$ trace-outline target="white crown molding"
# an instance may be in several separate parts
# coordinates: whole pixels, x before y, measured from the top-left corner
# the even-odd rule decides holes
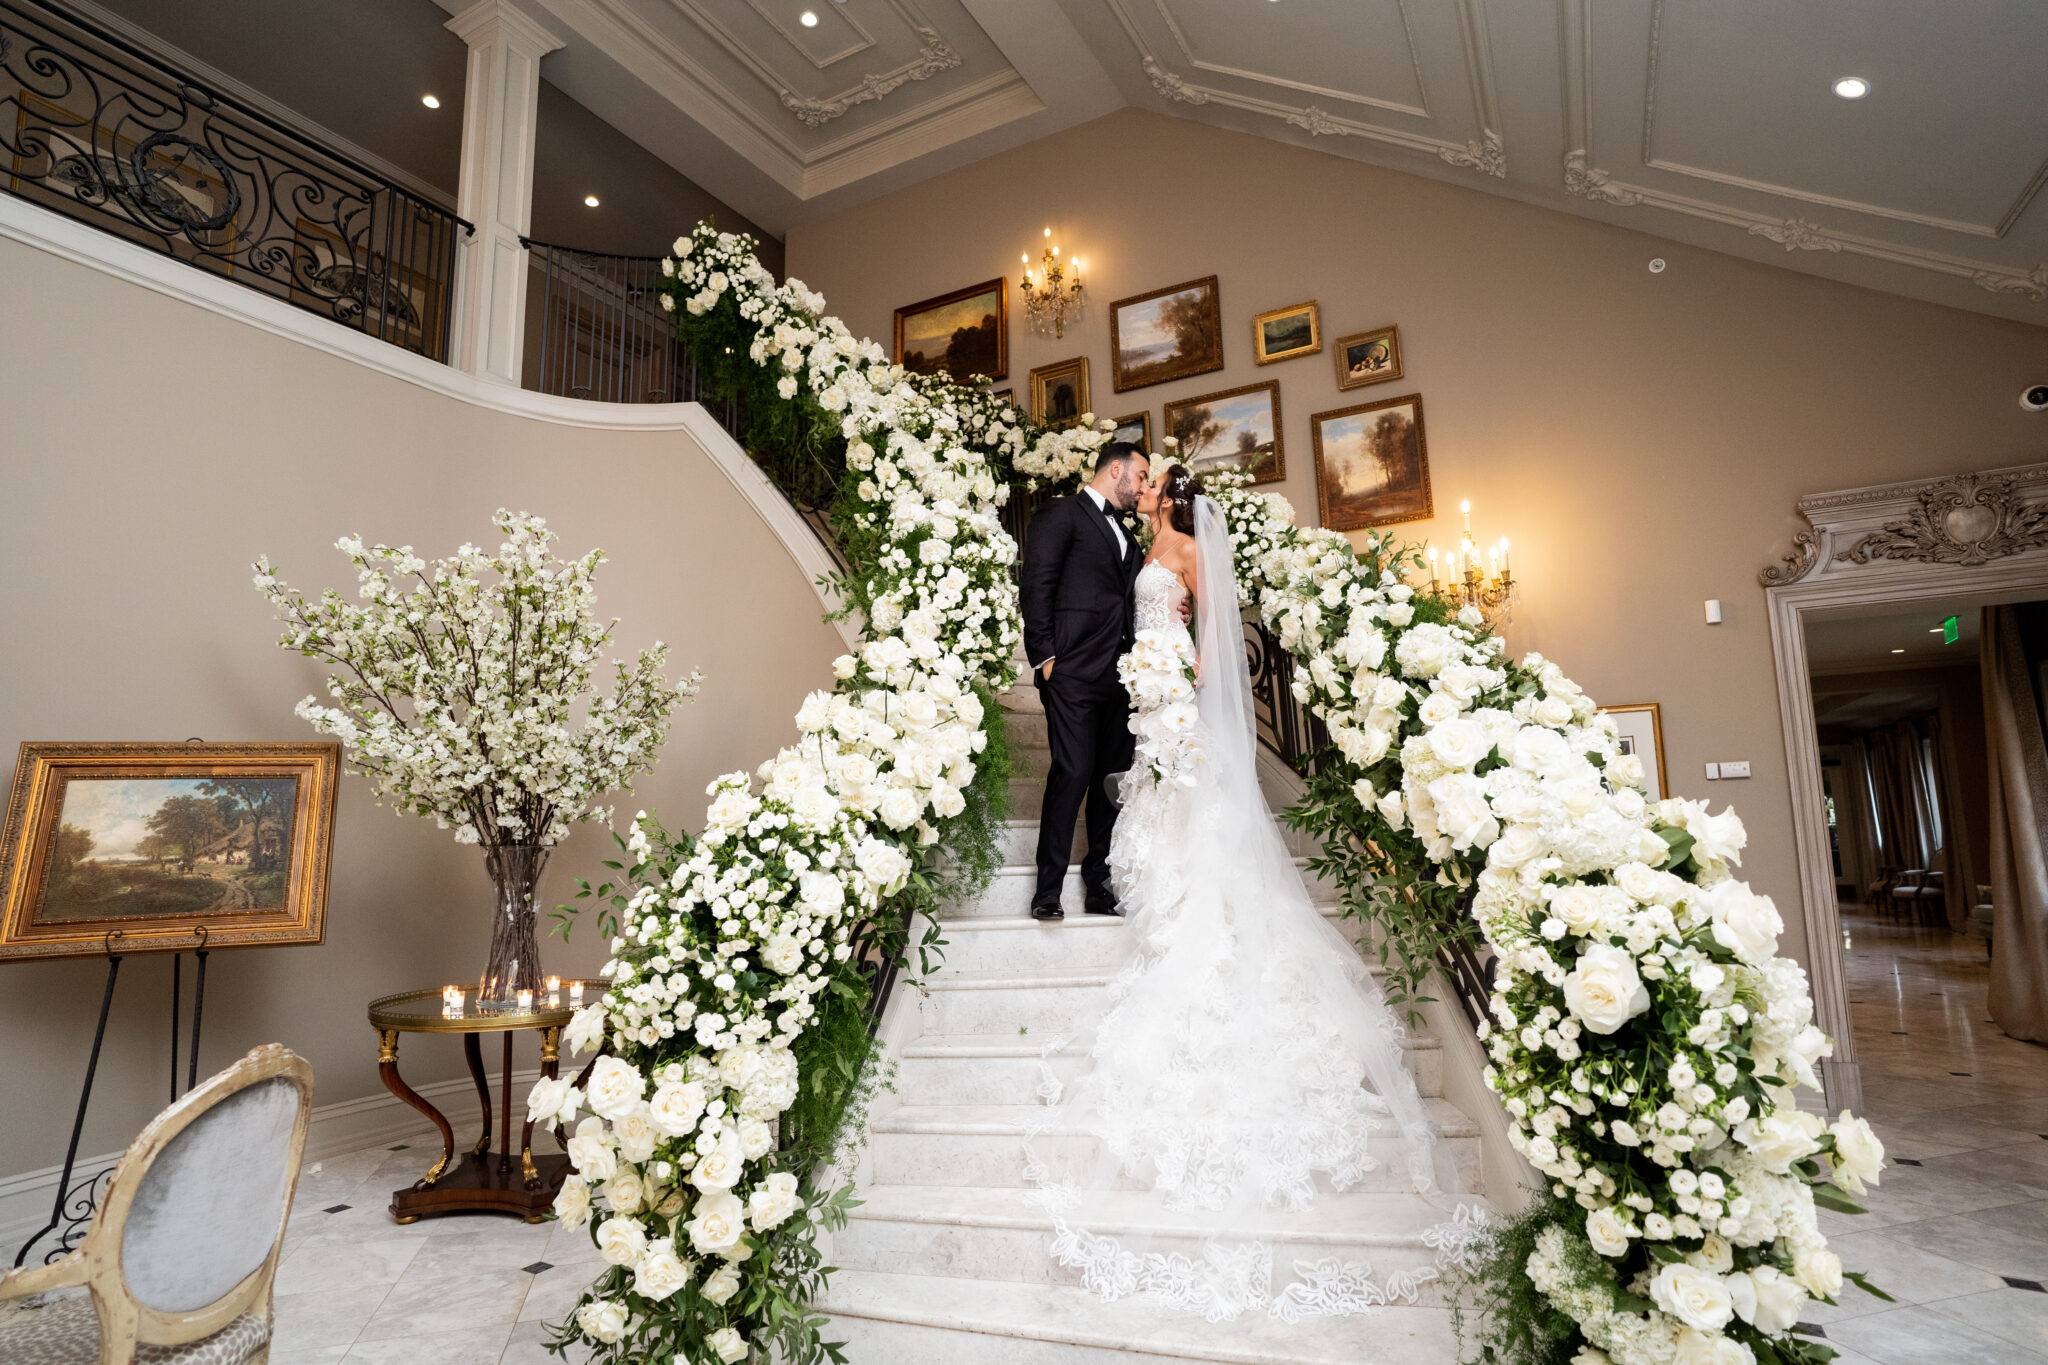
[[[1560,46],[1563,57],[1563,108],[1568,149],[1562,160],[1563,187],[1569,195],[1621,207],[1648,206],[1738,228],[1794,250],[1845,252],[1962,279],[1990,292],[2048,301],[2048,263],[2028,270],[1856,234],[1804,220],[1758,212],[1619,180],[1597,165],[1593,148],[1592,0],[1559,0]]]
[[[806,198],[816,197],[976,135],[1044,111],[1046,104],[1018,73],[1008,68],[946,94],[940,101],[904,111],[887,120],[818,148],[818,158],[804,172],[803,191]]]
[[[12,196],[0,195],[0,238],[6,238],[471,406],[569,428],[623,431],[679,431],[690,436],[753,509],[806,577],[827,614],[842,605],[825,581],[839,570],[817,535],[761,469],[700,404],[609,404],[535,393],[468,375],[270,296]],[[856,619],[833,623],[849,650],[858,645],[860,625]]]
[[[493,30],[501,32],[516,49],[527,53],[535,59],[565,46],[565,41],[558,33],[516,7],[508,0],[477,0],[454,15],[443,25],[472,48],[494,40]]]
[[[223,93],[307,138],[311,142],[358,163],[422,200],[454,213],[455,196],[282,104],[252,87],[91,0],[66,0],[66,4],[83,18],[146,51],[183,73],[193,83]]]
[[[1458,0],[1461,38],[1473,91],[1474,115],[1481,136],[1463,143],[1334,114],[1316,104],[1300,105],[1266,99],[1190,80],[1162,64],[1123,0],[1105,0],[1139,56],[1140,68],[1157,93],[1168,100],[1195,106],[1227,107],[1269,117],[1315,136],[1356,137],[1433,156],[1447,164],[1505,180],[1507,168],[1504,144],[1499,132],[1484,18],[1476,0]],[[1305,89],[1300,84],[1233,70],[1248,82],[1286,89]],[[1162,0],[1155,0],[1185,55],[1190,51]],[[1332,97],[1353,103],[1392,107],[1357,95],[1330,91]]]
[[[1181,23],[1171,10],[1167,0],[1153,0],[1153,4],[1179,52],[1182,65],[1214,75],[1290,90],[1313,97],[1364,105],[1417,118],[1429,118],[1426,93],[1421,106],[1381,99],[1356,92],[1291,80],[1252,70],[1202,60],[1196,55]],[[1419,91],[1426,86],[1406,1],[1397,0],[1396,7],[1400,17],[1412,73]]]

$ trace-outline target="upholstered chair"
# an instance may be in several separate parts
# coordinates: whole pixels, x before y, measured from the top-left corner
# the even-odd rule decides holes
[[[279,1044],[253,1050],[158,1115],[127,1150],[116,1169],[99,1209],[78,1247],[55,1263],[0,1276],[0,1300],[77,1286],[88,1290],[0,1320],[0,1360],[9,1365],[247,1365],[268,1360],[272,1289],[310,1117],[311,1065]]]

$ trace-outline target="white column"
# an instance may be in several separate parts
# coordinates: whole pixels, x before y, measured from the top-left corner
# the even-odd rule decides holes
[[[458,281],[455,364],[466,372],[516,386],[520,383],[528,266],[520,238],[530,229],[540,58],[564,45],[563,40],[503,0],[481,0],[446,23],[469,46],[458,204],[460,215],[474,225],[476,235],[466,243]]]

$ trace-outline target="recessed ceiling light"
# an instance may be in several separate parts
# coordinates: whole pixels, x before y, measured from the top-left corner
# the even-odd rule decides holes
[[[1833,91],[1841,98],[1852,100],[1861,99],[1869,93],[1870,86],[1868,81],[1859,77],[1850,76],[1837,79],[1833,85]]]
[[[819,19],[815,12],[807,10],[800,15],[800,21],[806,28],[813,28],[818,25]]]
[[[1902,648],[1895,648],[1890,652],[1894,654],[1902,654],[1906,651]]]
[[[598,207],[600,202],[597,196],[593,194],[591,195],[586,195],[583,201],[587,207],[594,208]]]
[[[421,104],[430,109],[438,109],[441,103],[438,97],[433,94],[429,93],[422,96]]]

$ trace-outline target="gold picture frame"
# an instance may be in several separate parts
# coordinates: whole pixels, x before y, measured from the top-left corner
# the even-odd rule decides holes
[[[0,847],[0,961],[99,955],[116,940],[122,952],[184,951],[193,948],[319,943],[323,934],[342,746],[332,741],[277,743],[60,743],[22,742]]]
[[[1092,411],[1089,388],[1089,364],[1086,357],[1076,357],[1030,370],[1031,413],[1034,419],[1042,424],[1071,426]]]
[[[1177,438],[1179,459],[1198,475],[1220,467],[1239,468],[1251,473],[1254,483],[1270,483],[1285,479],[1284,440],[1279,381],[1269,380],[1164,404],[1161,434]]]
[[[1255,360],[1261,366],[1318,353],[1323,349],[1319,304],[1312,300],[1259,314],[1253,321]]]
[[[1397,326],[1388,326],[1339,338],[1333,343],[1338,389],[1343,390],[1400,379],[1403,374],[1403,362]]]
[[[1152,451],[1152,435],[1149,409],[1115,419],[1115,425],[1110,436],[1110,443],[1125,441],[1133,442],[1149,453]]]
[[[1118,393],[1224,369],[1219,279],[1213,275],[1114,301],[1109,311],[1113,389]]]
[[[914,373],[946,375],[958,383],[967,384],[978,378],[995,381],[1007,378],[1007,278],[1000,277],[895,309],[893,361]],[[947,338],[947,347],[933,355],[927,351],[941,337]],[[977,335],[992,330],[992,337]],[[906,344],[917,348],[907,353]]]
[[[1351,530],[1430,519],[1433,507],[1420,393],[1311,414],[1320,525],[1328,529]]]
[[[1598,713],[1614,717],[1621,732],[1623,752],[1632,753],[1642,760],[1644,771],[1644,789],[1648,799],[1655,801],[1668,799],[1670,791],[1661,722],[1661,708],[1657,702],[1602,706]]]

